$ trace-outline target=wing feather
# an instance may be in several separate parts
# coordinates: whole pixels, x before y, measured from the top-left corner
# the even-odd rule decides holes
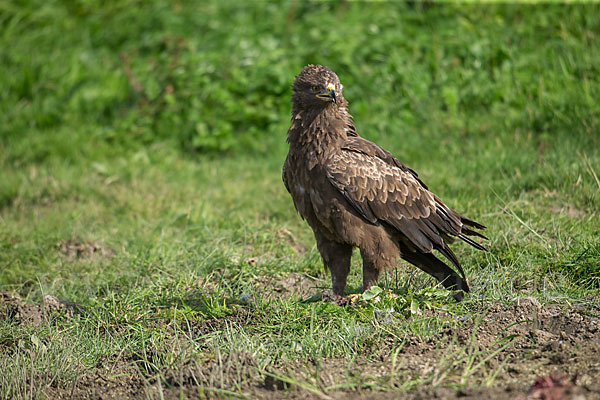
[[[427,217],[436,209],[433,196],[427,189],[423,188],[411,174],[378,158],[357,152],[344,150],[336,154],[326,166],[328,179],[344,196],[369,222],[374,223],[380,221],[390,224],[403,234],[421,251],[430,252],[433,248],[433,243],[440,243],[439,233],[429,225],[419,221]]]
[[[393,227],[403,235],[415,249],[428,254],[434,249],[438,250],[457,267],[464,278],[464,273],[457,258],[444,241],[445,238],[458,237],[478,249],[485,248],[465,235],[484,236],[470,228],[482,229],[484,226],[457,213],[446,206],[437,196],[430,192],[425,184],[420,180],[415,172],[401,163],[388,152],[373,143],[359,137],[349,137],[345,146],[331,157],[325,167],[329,181],[338,189],[355,209],[370,223],[385,223]]]

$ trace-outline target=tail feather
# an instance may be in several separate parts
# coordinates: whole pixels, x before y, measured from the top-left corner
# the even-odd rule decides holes
[[[453,265],[457,268],[461,275],[464,280],[465,278],[465,274],[463,269],[458,259],[454,253],[448,246],[444,244],[444,246],[436,249],[442,254],[449,260],[451,261]]]
[[[461,228],[463,234],[470,236],[476,236],[486,240],[489,240],[489,238],[482,234],[463,225],[462,230]]]
[[[488,251],[487,248],[480,244],[476,242],[470,238],[462,234],[461,233],[458,237],[462,240],[479,250],[486,251]]]
[[[486,226],[483,225],[471,219],[459,214],[461,221],[464,225],[466,225],[479,229],[486,229]]]
[[[430,253],[411,252],[408,248],[402,248],[403,253],[402,257],[407,261],[416,266],[436,279],[446,288],[452,290],[458,290],[463,291],[454,295],[455,299],[459,301],[463,299],[464,293],[468,293],[470,290],[466,280],[464,279],[447,265]]]
[[[461,239],[472,246],[479,250],[486,251],[488,250],[482,245],[476,242],[467,236],[475,236],[481,238],[485,240],[489,240],[486,236],[476,231],[475,229],[485,229],[487,227],[469,218],[463,216],[459,214],[462,223],[461,232],[458,236]]]

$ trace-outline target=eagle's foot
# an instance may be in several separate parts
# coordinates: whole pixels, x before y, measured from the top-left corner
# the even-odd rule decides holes
[[[341,306],[354,305],[360,298],[361,294],[353,294],[346,296],[336,294],[331,290],[325,290],[323,293],[322,298],[324,301],[328,301]]]

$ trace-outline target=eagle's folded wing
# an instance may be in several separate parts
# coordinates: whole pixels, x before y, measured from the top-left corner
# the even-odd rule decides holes
[[[385,223],[393,227],[406,238],[408,246],[423,253],[431,253],[433,249],[438,250],[453,263],[464,277],[464,273],[457,258],[444,241],[456,236],[479,248],[484,248],[469,238],[465,234],[481,235],[466,227],[472,220],[465,221],[462,216],[444,205],[439,198],[429,191],[412,170],[406,167],[394,158],[391,154],[372,143],[362,139],[366,143],[350,143],[354,146],[346,146],[336,153],[325,166],[329,180],[344,196],[353,207],[368,221],[375,224]],[[475,228],[484,228],[478,224]]]

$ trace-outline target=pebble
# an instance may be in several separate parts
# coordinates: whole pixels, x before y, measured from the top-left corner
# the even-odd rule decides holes
[[[242,294],[239,299],[239,302],[243,304],[247,304],[251,302],[252,298],[252,295],[248,294]]]

